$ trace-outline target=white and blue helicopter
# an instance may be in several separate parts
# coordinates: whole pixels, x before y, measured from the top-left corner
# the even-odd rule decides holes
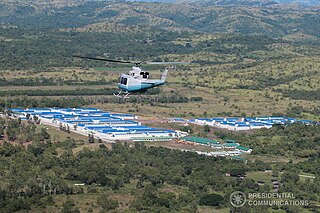
[[[129,98],[129,95],[133,93],[139,93],[147,91],[149,89],[160,86],[165,84],[167,75],[169,70],[168,66],[182,65],[189,64],[188,62],[155,62],[141,61],[139,62],[125,61],[108,59],[95,57],[79,56],[73,56],[78,58],[110,62],[128,64],[133,64],[132,70],[130,70],[128,74],[121,74],[120,80],[118,84],[118,87],[120,90],[118,94],[113,94],[117,97],[122,98]],[[142,70],[141,66],[142,64],[157,65],[166,65],[165,69],[161,74],[160,79],[149,79],[149,72]]]

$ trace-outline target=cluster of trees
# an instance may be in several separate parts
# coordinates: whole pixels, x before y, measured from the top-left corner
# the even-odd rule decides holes
[[[24,108],[39,107],[59,107],[63,108],[68,107],[80,107],[86,105],[90,103],[89,100],[85,99],[81,97],[73,98],[49,98],[45,97],[35,98],[31,98],[27,96],[24,96],[20,97],[16,97],[4,98],[0,99],[0,109],[11,108],[20,107]]]
[[[67,80],[60,77],[56,78],[46,77],[31,77],[21,78],[16,78],[9,79],[1,78],[0,81],[0,86],[39,86],[39,85],[43,86],[47,86],[68,85],[105,85],[113,83],[114,82],[109,82],[104,79],[103,78],[95,81],[74,79],[75,80]]]
[[[296,107],[291,107],[286,110],[286,116],[291,117],[301,118],[305,117],[302,115],[305,113],[309,113],[315,115],[319,115],[320,113],[320,108],[316,106],[314,106],[314,107],[310,109],[311,108],[306,108],[299,106],[294,106]]]
[[[68,125],[62,125],[62,123],[60,123],[59,128],[60,131],[64,131],[65,132],[70,133],[70,126]]]
[[[121,99],[114,97],[94,97],[86,98],[82,97],[66,98],[67,97],[59,98],[55,98],[39,97],[31,98],[27,96],[7,98],[0,99],[0,110],[2,111],[7,108],[12,108],[19,107],[23,108],[42,107],[59,107],[63,108],[76,107],[80,107],[85,106],[90,104],[113,103],[117,103],[121,104],[126,103],[143,103],[152,105],[156,105],[158,103],[186,103],[192,100],[182,95],[178,94],[170,94],[168,95],[160,95],[141,98],[142,97],[135,97],[133,96],[129,99]]]
[[[21,96],[25,95],[30,96],[79,96],[98,95],[111,95],[117,92],[117,89],[104,88],[102,89],[85,89],[65,90],[56,90],[58,89],[52,90],[12,90],[0,91],[0,96]]]
[[[146,94],[142,94],[142,96],[141,96],[137,94],[132,95],[129,99],[121,99],[113,97],[106,97],[100,98],[96,101],[100,103],[120,103],[118,104],[127,103],[143,103],[152,105],[156,105],[158,103],[186,103],[190,101],[197,101],[201,100],[197,98],[196,99],[187,97],[182,94],[176,92],[170,93],[165,93],[161,92],[161,93],[156,95],[152,95],[147,92]]]
[[[8,69],[17,70],[35,68],[44,69],[48,67],[70,67],[79,66],[83,67],[92,66],[101,66],[101,62],[74,59],[72,55],[76,53],[80,53],[84,55],[98,55],[107,54],[109,58],[132,60],[156,59],[161,58],[166,54],[173,54],[218,53],[219,60],[197,58],[194,62],[208,65],[235,62],[243,62],[245,58],[250,58],[249,53],[260,51],[268,51],[271,44],[282,42],[281,40],[259,35],[245,35],[237,34],[221,36],[214,38],[209,38],[192,44],[192,37],[201,33],[182,31],[176,32],[160,29],[150,28],[145,26],[138,30],[122,32],[115,31],[101,32],[97,31],[87,32],[80,32],[72,30],[65,32],[54,30],[27,29],[21,28],[9,28],[4,32],[0,31],[0,36],[13,40],[9,42],[2,42],[1,45],[0,59],[1,69]],[[15,84],[20,81],[27,85],[36,84],[34,80],[22,79],[10,81],[4,79],[0,81],[0,85],[10,83]],[[48,78],[49,79],[39,78],[40,82],[50,85],[59,83],[58,79]],[[266,57],[263,55],[257,55],[255,59],[260,60]],[[242,64],[238,64],[238,69],[244,68],[248,63]],[[177,40],[183,41],[180,43],[173,42]],[[70,85],[78,82],[70,81]],[[227,55],[233,58],[231,62]],[[21,39],[27,40],[21,43]]]
[[[293,90],[277,90],[277,92],[281,92],[284,96],[289,97],[293,99],[300,100],[309,100],[311,101],[320,100],[320,90],[309,91],[303,90],[299,90],[295,89]]]
[[[20,35],[20,38],[24,38],[24,33],[30,36],[28,42],[17,42],[14,40],[11,42],[1,42],[1,48],[0,59],[1,69],[12,69],[17,70],[35,68],[44,69],[48,67],[70,67],[79,66],[83,67],[92,66],[101,67],[101,62],[83,60],[79,60],[72,57],[75,53],[86,55],[100,55],[107,53],[109,58],[125,59],[126,60],[132,59],[141,60],[157,58],[165,53],[182,53],[195,52],[194,48],[187,48],[183,45],[179,44],[174,44],[168,41],[173,41],[179,37],[183,38],[190,35],[184,31],[180,33],[156,29],[148,29],[147,35],[144,30],[136,32],[80,32],[64,32],[53,30],[46,31],[17,28],[19,29],[8,29],[4,36],[7,38],[18,37],[14,34]],[[16,46],[11,46],[13,42]],[[155,42],[148,43],[150,40]],[[42,33],[39,36],[39,31]],[[0,31],[0,36],[3,34]]]
[[[21,123],[21,120],[15,120],[3,118],[0,118],[0,139],[5,139],[10,141],[27,142],[31,141],[35,138],[33,137],[40,138],[38,139],[43,138],[43,134],[35,134],[35,125],[29,124],[31,125],[27,125],[23,123]]]
[[[178,93],[173,93],[171,94],[166,94],[152,95],[146,94],[145,97],[133,96],[128,99],[122,99],[111,96],[102,97],[75,97],[69,98],[65,97],[61,98],[35,97],[24,96],[5,98],[0,99],[0,109],[20,107],[24,108],[37,107],[79,107],[91,104],[104,103],[117,103],[121,104],[126,103],[144,103],[152,105],[159,103],[186,103],[190,101],[197,101],[202,100],[197,98],[195,99],[186,97]],[[33,90],[33,95],[41,95],[48,94],[56,96],[63,95],[67,94],[61,94],[65,91],[70,94],[74,93],[73,95],[80,95],[84,96],[85,94],[89,95],[91,92],[96,93],[104,93],[109,95],[113,90],[107,89],[97,90],[63,90],[59,91]],[[16,92],[19,93],[19,91]]]
[[[70,89],[71,90],[65,89],[43,90],[12,90],[0,91],[0,96],[78,96],[99,95],[112,95],[118,92],[118,91],[115,86],[114,88],[91,89],[86,88]],[[160,94],[161,91],[160,88],[155,88],[144,92],[141,92],[141,95],[155,95]],[[203,99],[200,97],[194,97],[189,100],[193,101],[200,101]],[[134,98],[135,101],[139,100],[139,98]],[[169,98],[171,97],[170,95]],[[175,100],[170,100],[173,101]]]
[[[266,88],[275,86],[296,80],[302,77],[304,75],[292,75],[283,77],[279,77],[277,78],[260,74],[259,76],[253,76],[249,78],[250,80],[254,81],[254,84],[250,85],[239,85],[235,88],[242,89],[247,89],[260,90]]]
[[[229,132],[221,131],[217,131],[215,132],[219,137],[224,138],[231,138],[236,140],[244,146],[248,146],[253,149],[252,154],[259,155],[268,155],[285,156],[289,158],[312,158],[319,157],[320,143],[319,145],[320,135],[320,125],[308,125],[296,123],[285,126],[286,125],[279,125],[275,126],[270,129],[265,129],[257,130],[252,134],[239,133],[237,134]]]
[[[320,158],[317,156],[311,158],[306,161],[298,163],[297,168],[298,168],[306,172],[307,172],[318,175],[319,177],[320,175],[320,167],[319,169],[320,162]]]
[[[44,86],[57,85],[57,83],[56,79],[52,78],[47,78],[41,77],[43,78],[38,78],[36,77],[32,78],[28,77],[30,78],[17,78],[9,79],[1,78],[0,81],[0,85],[3,86],[37,86],[42,85]]]
[[[88,142],[90,143],[94,143],[95,141],[93,134],[91,133],[92,134],[88,134]]]

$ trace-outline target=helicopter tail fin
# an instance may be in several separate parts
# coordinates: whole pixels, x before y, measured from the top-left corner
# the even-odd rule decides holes
[[[161,75],[160,79],[161,81],[165,81],[168,73],[168,68],[165,68]]]

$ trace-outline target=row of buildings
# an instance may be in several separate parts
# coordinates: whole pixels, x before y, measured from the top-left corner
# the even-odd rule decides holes
[[[248,117],[243,118],[235,117],[229,117],[225,118],[221,117],[211,118],[200,118],[188,120],[186,120],[179,118],[175,118],[171,120],[172,122],[187,123],[193,123],[199,125],[205,125],[231,130],[237,131],[244,130],[250,130],[266,128],[270,128],[274,125],[279,124],[285,125],[288,124],[297,123],[295,122],[302,123],[308,125],[308,124],[312,124],[313,122],[309,120],[299,120],[294,118],[290,118],[282,116],[267,116],[265,117],[256,117],[252,118]]]
[[[33,120],[48,125],[59,127],[63,129],[76,132],[80,134],[87,135],[92,134],[95,138],[99,138],[106,141],[124,140],[139,141],[167,141],[177,139],[176,141],[184,141],[195,144],[208,146],[217,150],[210,152],[203,152],[197,151],[197,153],[215,157],[220,156],[238,156],[245,153],[251,153],[252,149],[241,146],[240,144],[232,140],[225,140],[222,144],[218,141],[209,139],[190,136],[187,136],[184,132],[146,126],[137,121],[138,117],[132,114],[111,113],[95,108],[30,108],[26,109],[14,108],[10,110],[14,116],[23,120]],[[196,120],[192,121],[201,125],[205,125],[208,123],[203,123],[204,119]]]
[[[186,141],[201,145],[208,146],[218,150],[219,151],[212,152],[206,153],[208,152],[203,152],[207,154],[205,155],[214,156],[234,156],[244,154],[249,154],[253,151],[251,150],[253,149],[242,146],[237,142],[234,140],[230,140],[226,139],[222,144],[218,141],[210,139],[197,137],[191,136],[187,136],[180,139]],[[197,153],[201,155],[201,152]]]
[[[182,133],[177,131],[140,125],[142,124],[136,120],[137,116],[130,114],[123,114],[106,112],[96,108],[30,108],[26,109],[14,108],[11,110],[13,114],[23,120],[28,119],[36,119],[40,121],[40,123],[59,127],[85,135],[92,134],[95,138],[99,138],[103,140],[137,140],[142,138],[147,141],[148,139],[159,140],[163,138],[166,140],[180,137]]]

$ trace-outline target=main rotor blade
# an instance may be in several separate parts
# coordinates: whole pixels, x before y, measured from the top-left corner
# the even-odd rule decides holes
[[[90,57],[84,56],[80,56],[74,55],[73,57],[85,59],[96,60],[100,61],[104,61],[118,63],[134,64],[136,65],[142,63],[140,62],[135,62],[127,61],[115,60],[102,58]]]
[[[102,61],[118,63],[132,64],[135,65],[147,64],[152,65],[184,65],[191,64],[188,62],[159,62],[141,61],[140,62],[126,61],[119,60],[107,59],[98,57],[94,57],[82,56],[74,55],[73,57],[85,59],[95,60]]]
[[[156,65],[186,65],[191,63],[188,62],[144,62],[145,64]]]

